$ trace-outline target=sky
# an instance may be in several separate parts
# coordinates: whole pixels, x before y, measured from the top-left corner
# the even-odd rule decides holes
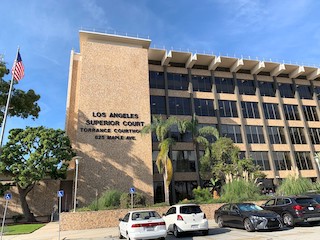
[[[101,31],[109,33],[124,34],[152,39],[151,47],[172,50],[190,51],[194,53],[204,53],[216,55],[289,63],[300,65],[320,67],[320,0],[203,0],[199,1],[189,0],[74,0],[2,0],[0,18],[1,25],[0,38],[0,51],[9,69],[13,65],[18,45],[25,68],[25,77],[14,87],[27,91],[32,88],[41,97],[38,103],[42,109],[38,118],[34,120],[30,119],[8,118],[5,130],[5,142],[9,130],[13,128],[19,128],[43,126],[56,129],[65,129],[65,123],[70,53],[72,49],[79,53],[79,30]],[[10,80],[12,75],[8,75],[3,79]]]

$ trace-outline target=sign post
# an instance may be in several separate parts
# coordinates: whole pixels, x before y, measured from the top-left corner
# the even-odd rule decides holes
[[[133,202],[134,204],[133,200],[133,196],[135,192],[135,188],[133,187],[130,188],[131,202],[131,207],[133,210]]]
[[[3,233],[5,220],[7,209],[9,200],[13,199],[12,198],[12,197],[11,193],[6,193],[4,196],[4,197],[6,201],[4,212],[2,224],[1,231],[1,240],[2,240]]]
[[[59,232],[58,230],[59,234],[58,240],[60,240],[60,221],[61,207],[61,200],[64,195],[64,191],[63,190],[59,190],[57,193],[57,195],[59,199]]]

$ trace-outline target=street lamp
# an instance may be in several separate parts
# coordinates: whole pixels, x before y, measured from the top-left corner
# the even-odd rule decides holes
[[[77,187],[78,175],[79,159],[80,159],[82,158],[77,156],[75,159],[76,168],[75,173],[75,182],[74,197],[73,212],[77,211],[76,210],[77,198]]]

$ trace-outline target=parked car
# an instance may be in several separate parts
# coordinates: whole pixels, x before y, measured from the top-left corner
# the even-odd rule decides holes
[[[251,232],[256,230],[275,229],[279,229],[283,227],[282,219],[281,219],[280,215],[272,211],[265,210],[259,206],[252,203],[233,203],[231,204],[225,204],[215,211],[214,218],[219,227],[221,228],[225,226],[244,228],[246,231]]]
[[[175,237],[179,237],[182,232],[190,232],[201,231],[203,235],[208,235],[208,220],[206,219],[206,215],[202,211],[199,205],[195,204],[178,204],[170,207],[166,214],[163,215],[163,218],[166,224],[167,231],[173,233]]]
[[[314,198],[307,196],[283,196],[279,197],[275,197],[267,201],[262,207],[267,210],[271,210],[276,212],[282,217],[284,224],[291,227],[299,223],[307,222],[312,224],[312,223],[320,221],[320,205]]]
[[[120,223],[119,224],[119,239],[125,238],[133,240],[136,239],[157,239],[155,238],[165,239],[167,233],[165,223],[161,216],[157,212],[153,210],[141,210],[137,211],[131,211],[127,213],[124,217],[119,219]]]
[[[320,205],[320,194],[318,193],[305,193],[307,194],[303,194],[309,197],[310,197],[314,198]]]

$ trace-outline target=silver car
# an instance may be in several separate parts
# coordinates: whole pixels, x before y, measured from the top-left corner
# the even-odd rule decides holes
[[[166,214],[164,214],[163,218],[166,224],[167,231],[173,233],[175,237],[179,237],[182,232],[190,232],[201,231],[203,235],[208,235],[208,221],[206,217],[205,213],[203,213],[199,205],[195,204],[177,204],[179,205],[174,205],[168,210]]]

